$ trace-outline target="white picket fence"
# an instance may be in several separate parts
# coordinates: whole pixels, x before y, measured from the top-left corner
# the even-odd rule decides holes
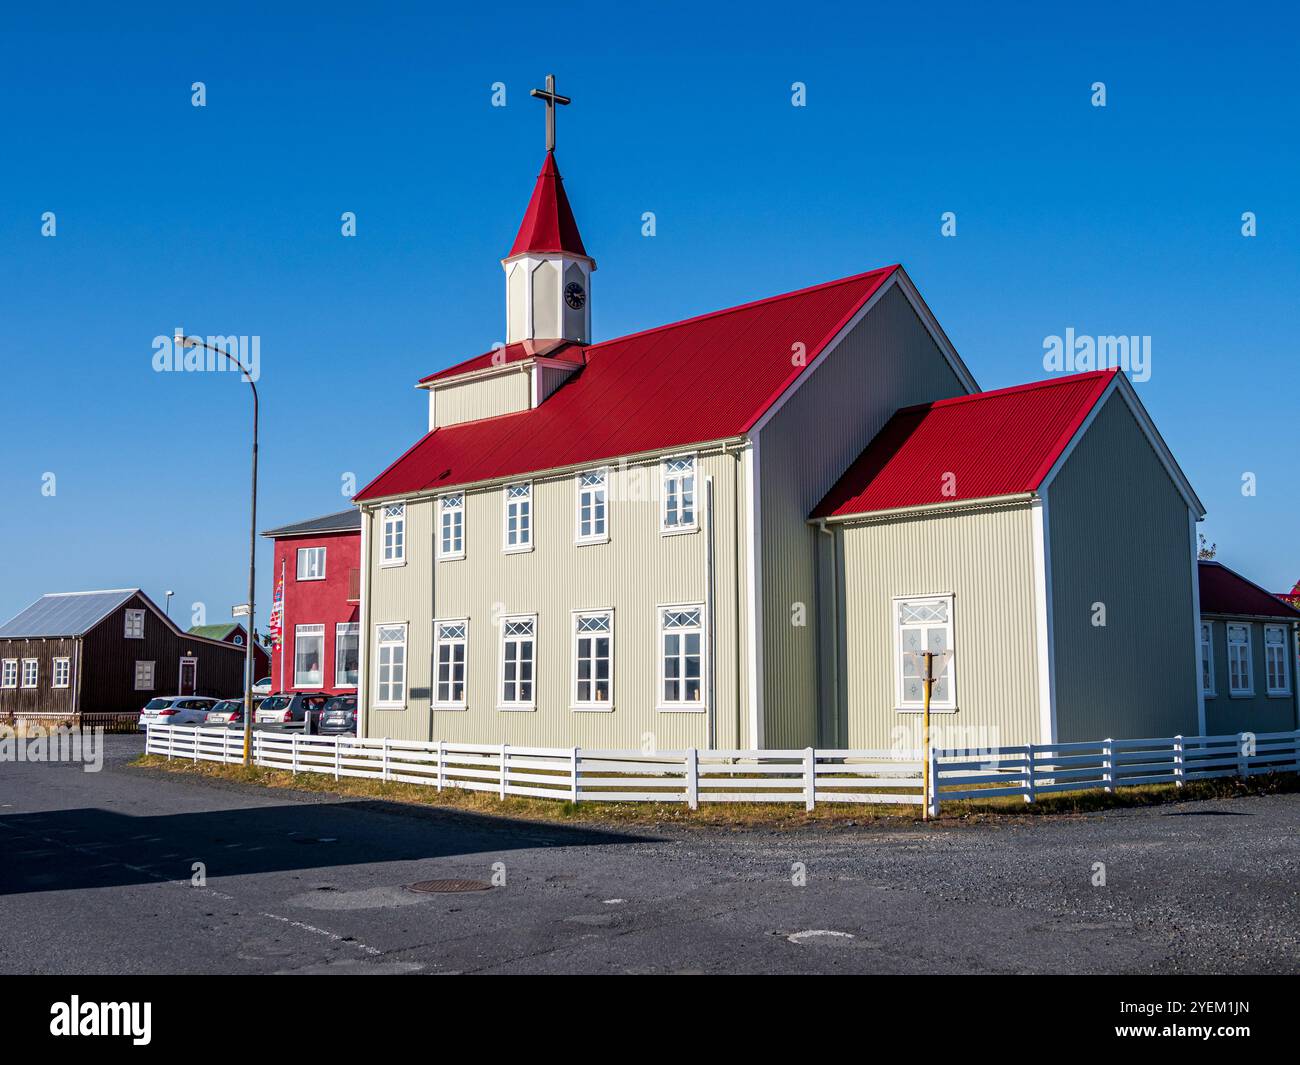
[[[983,751],[937,750],[932,753],[932,781],[931,810],[937,812],[943,800],[1021,796],[1029,803],[1041,796],[1056,793],[1161,783],[1182,785],[1189,781],[1234,776],[1244,777],[1272,772],[1300,773],[1300,731],[1274,733],[1243,733],[1217,736],[1122,739],[995,748]]]
[[[393,781],[493,793],[565,800],[685,803],[693,809],[702,803],[733,802],[801,803],[810,810],[819,802],[922,804],[922,762],[919,751],[837,750],[680,750],[644,754],[634,751],[368,739],[257,731],[252,734],[254,764],[290,771]],[[243,735],[237,729],[150,725],[146,752],[194,761],[243,762]]]
[[[257,731],[253,733],[253,763],[276,769],[416,784],[568,801],[624,801],[698,804],[724,802],[802,803],[809,811],[820,803],[884,803],[924,805],[921,751],[847,750],[681,750],[645,754],[635,751],[369,739]],[[1183,784],[1192,780],[1277,772],[1300,772],[1300,732],[1118,740],[931,752],[929,810],[936,817],[943,801],[1021,796],[1029,803],[1046,794],[1156,783]],[[148,727],[146,752],[193,761],[243,762],[243,734],[233,729],[158,725]]]

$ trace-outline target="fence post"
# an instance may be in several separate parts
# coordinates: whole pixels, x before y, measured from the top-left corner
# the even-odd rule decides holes
[[[1106,738],[1103,742],[1103,758],[1102,763],[1103,773],[1104,791],[1114,793],[1113,738]]]
[[[922,754],[929,760],[928,785],[930,794],[923,796],[929,817],[936,819],[939,815],[940,807],[938,773],[938,748],[931,744],[930,750]]]
[[[296,776],[298,771],[299,761],[298,744],[297,733],[291,733],[292,774]]]
[[[192,760],[195,765],[199,759],[199,753],[201,730],[201,726],[196,725],[193,730],[193,739],[192,737],[193,747],[192,752],[193,756]]]
[[[382,754],[381,769],[382,779],[386,781],[390,780],[389,749],[389,737],[385,736],[382,742]]]
[[[570,762],[571,786],[571,801],[576,804],[579,800],[578,764],[579,760],[579,748],[575,747],[571,749]]]
[[[1036,802],[1036,783],[1035,778],[1036,774],[1034,745],[1030,742],[1026,745],[1025,766],[1025,783],[1026,789],[1025,802],[1031,804]]]
[[[1237,775],[1244,779],[1248,774],[1247,772],[1248,768],[1247,759],[1244,753],[1244,737],[1245,733],[1237,733]]]
[[[809,747],[804,750],[803,764],[805,803],[806,812],[815,808],[815,752],[813,748]]]
[[[1185,785],[1184,737],[1180,734],[1174,737],[1173,753],[1174,767],[1174,780],[1176,787],[1181,788]]]
[[[340,737],[336,737],[335,742],[334,775],[336,782],[340,779],[341,773],[341,751],[342,743]]]
[[[445,762],[444,747],[445,741],[441,739],[437,742],[437,762],[436,785],[438,793],[443,790],[444,780],[444,766]]]
[[[502,742],[500,754],[500,785],[499,798],[503,800],[506,796],[507,778],[507,771],[506,767],[508,754],[507,753],[508,745]]]
[[[686,771],[686,795],[688,807],[693,810],[698,808],[698,748],[690,748],[686,753],[685,765]]]
[[[168,752],[167,756],[170,761],[174,755],[174,734],[173,730],[174,726],[166,726],[168,729]]]
[[[1294,766],[1294,771],[1300,775],[1300,729],[1293,734],[1293,744],[1294,752],[1296,756]]]
[[[222,749],[222,761],[223,765],[229,762],[229,737],[230,731],[227,727],[223,732]]]

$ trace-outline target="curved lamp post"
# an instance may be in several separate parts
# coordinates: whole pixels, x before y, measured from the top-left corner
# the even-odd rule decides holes
[[[228,352],[211,344],[196,336],[187,336],[178,330],[173,340],[179,347],[191,349],[200,347],[225,358],[241,372],[252,390],[253,406],[249,560],[248,567],[248,636],[246,647],[243,724],[244,728],[243,760],[245,765],[251,764],[252,706],[252,689],[254,681],[255,608],[255,572],[259,402],[255,384],[249,371],[240,361]]]

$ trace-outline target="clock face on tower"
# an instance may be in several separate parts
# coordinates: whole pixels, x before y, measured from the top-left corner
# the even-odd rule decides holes
[[[569,307],[575,310],[583,309],[586,299],[586,294],[582,285],[576,282],[569,282],[564,289],[564,298]]]

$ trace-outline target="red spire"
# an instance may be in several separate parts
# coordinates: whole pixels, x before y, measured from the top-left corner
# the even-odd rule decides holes
[[[527,252],[555,253],[561,252],[588,258],[552,152],[548,151],[515,241],[507,258]]]

